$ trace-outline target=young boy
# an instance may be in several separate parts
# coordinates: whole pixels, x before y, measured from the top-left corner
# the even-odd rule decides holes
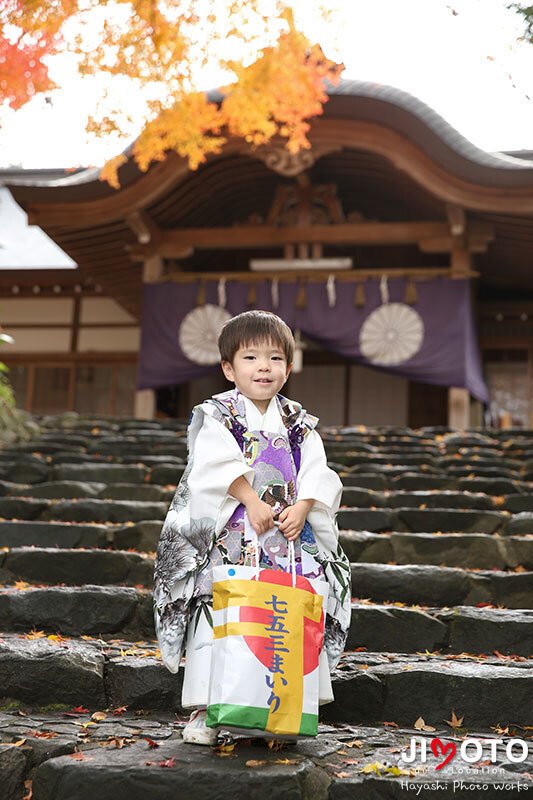
[[[350,565],[339,543],[335,518],[343,487],[338,475],[328,467],[322,440],[315,429],[318,419],[305,411],[300,404],[279,394],[291,371],[295,341],[288,326],[274,313],[256,310],[242,313],[226,322],[219,338],[222,371],[235,388],[212,397],[193,409],[188,428],[188,463],[169,508],[159,540],[154,571],[154,622],[163,663],[173,673],[177,673],[184,647],[187,652],[181,705],[195,710],[183,732],[185,742],[213,745],[218,731],[205,725],[205,710],[208,700],[212,634],[212,566],[225,563],[252,564],[254,550],[250,538],[250,525],[259,537],[261,567],[287,570],[287,541],[294,540],[297,574],[329,581],[330,591],[326,612],[325,640],[319,663],[320,704],[333,700],[330,675],[342,654],[350,622],[351,580]]]

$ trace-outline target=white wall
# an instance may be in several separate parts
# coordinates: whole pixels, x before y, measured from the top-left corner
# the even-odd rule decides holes
[[[125,323],[129,322],[135,326],[137,323],[134,317],[111,298],[101,297],[82,298],[80,313],[80,324],[89,323]]]
[[[68,353],[70,348],[72,324],[74,309],[74,297],[35,297],[31,298],[0,298],[0,323],[5,331],[15,338],[14,345],[5,345],[1,353],[7,358],[10,354],[55,353]],[[137,353],[140,346],[140,328],[135,319],[111,298],[103,297],[80,297],[80,322],[78,342],[78,352],[126,352]],[[127,327],[105,327],[106,323],[124,323]],[[50,326],[45,328],[26,328],[28,324],[37,324]],[[83,327],[89,324],[99,324],[103,327]],[[60,328],[54,325],[70,326]]]
[[[140,345],[140,328],[104,328],[80,329],[78,343],[78,352],[96,351],[97,352],[112,352],[116,351],[138,353]]]
[[[0,298],[0,323],[7,330],[12,324],[37,323],[54,323],[68,324],[73,320],[74,298],[36,298]]]
[[[21,328],[11,329],[8,325],[4,325],[5,331],[14,337],[14,344],[6,344],[2,346],[2,357],[7,358],[12,354],[22,353],[26,354],[49,353],[65,354],[69,352],[71,333],[69,328],[59,329],[50,328],[44,329],[27,329]]]

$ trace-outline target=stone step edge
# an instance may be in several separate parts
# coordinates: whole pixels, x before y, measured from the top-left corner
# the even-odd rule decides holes
[[[463,653],[458,654],[408,653],[401,652],[387,653],[376,651],[344,651],[331,677],[340,676],[347,665],[347,661],[362,665],[366,671],[383,666],[397,666],[399,671],[404,671],[407,663],[411,671],[419,667],[450,665],[460,667],[474,664],[480,668],[487,667],[496,667],[505,670],[522,670],[533,678],[533,657],[500,658],[494,655]],[[14,644],[23,641],[42,644],[42,652],[46,647],[49,653],[56,652],[68,656],[68,650],[76,651],[80,647],[89,647],[102,655],[105,664],[121,662],[135,669],[135,662],[142,658],[143,664],[153,660],[163,671],[163,675],[170,674],[158,653],[160,648],[151,646],[157,642],[141,640],[137,643],[115,637],[109,641],[98,637],[62,637],[58,639],[50,639],[46,637],[32,637],[20,632],[7,632],[0,629],[0,652],[7,649],[15,653]],[[186,657],[182,657],[179,669],[183,670]],[[30,651],[22,653],[31,659]],[[137,644],[136,653],[129,652]],[[143,651],[149,652],[144,656]]]
[[[455,614],[463,611],[466,613],[474,610],[481,613],[485,611],[496,611],[502,614],[514,615],[521,613],[530,616],[533,624],[533,609],[520,609],[503,607],[484,603],[475,606],[458,604],[448,606],[428,605],[416,603],[412,604],[396,601],[391,602],[367,600],[363,601],[352,597],[351,602],[352,611],[368,609],[385,612],[397,609],[434,616]],[[11,585],[4,586],[0,585],[0,595],[21,596],[34,592],[52,593],[58,590],[72,592],[78,594],[99,592],[103,595],[117,596],[122,593],[128,596],[135,594],[142,600],[152,597],[153,593],[151,587],[135,586],[126,586],[119,584],[94,584],[89,583],[77,585],[51,584],[28,584],[23,587]],[[0,637],[2,632],[0,628]]]
[[[292,790],[296,796],[301,796],[302,774],[314,776],[310,788],[314,800],[326,800],[336,790],[358,800],[380,785],[388,797],[403,795],[402,782],[410,781],[408,786],[414,791],[436,777],[442,788],[453,786],[456,779],[464,777],[451,768],[443,775],[435,771],[439,761],[413,770],[401,758],[402,751],[408,753],[410,740],[424,741],[429,752],[432,738],[438,737],[446,748],[452,743],[459,749],[463,736],[440,725],[430,735],[408,727],[335,726],[319,724],[319,737],[284,748],[281,752],[271,751],[263,742],[259,747],[248,742],[237,742],[234,753],[233,777],[244,778],[244,786],[249,792],[252,782],[267,783],[272,800],[283,797]],[[80,714],[70,732],[61,730],[44,755],[41,751],[33,734],[65,726],[65,716],[49,713],[46,718],[31,713],[26,715],[26,725],[13,714],[0,714],[0,721],[13,742],[25,739],[20,750],[20,759],[24,756],[23,750],[29,749],[33,757],[27,758],[22,770],[22,779],[31,777],[24,785],[31,790],[32,782],[46,786],[46,773],[52,769],[56,774],[76,771],[82,788],[92,758],[97,758],[99,772],[105,781],[106,763],[117,787],[117,773],[127,774],[128,795],[134,800],[145,796],[151,773],[159,787],[166,779],[169,794],[188,782],[187,762],[194,753],[193,772],[213,768],[212,778],[208,771],[204,788],[208,790],[216,784],[213,751],[209,748],[194,748],[182,742],[180,731],[184,723],[157,714],[124,716],[110,727],[106,720],[100,720],[96,726],[84,727],[93,722],[88,714]],[[511,771],[503,766],[495,767],[482,796],[490,800],[497,795],[498,781],[519,790],[529,781],[526,766],[518,770],[515,764]],[[95,744],[121,734],[121,726],[128,732],[127,748],[104,749]],[[522,729],[513,729],[508,736],[502,735],[497,746],[497,757],[500,765],[514,736],[522,734]],[[469,732],[470,738],[497,739],[495,733],[487,728]],[[470,780],[463,778],[466,784],[481,780],[487,783],[487,770],[472,770]],[[130,768],[135,768],[143,774],[138,793],[136,784],[130,777]],[[155,740],[159,746],[148,759],[149,750],[143,739]],[[383,766],[366,776],[362,770],[376,762]],[[263,762],[253,773],[246,762],[250,759]],[[84,753],[89,763],[72,759],[76,753]],[[159,761],[175,768],[160,771]],[[393,777],[391,767],[400,767],[401,773]],[[86,796],[90,796],[96,787],[93,783]],[[37,768],[28,770],[28,764],[37,764]],[[52,800],[52,796],[44,794],[44,800]],[[278,766],[285,758],[290,763]],[[272,766],[277,773],[272,781]],[[229,792],[235,791],[233,780]],[[10,727],[10,716],[15,717]]]
[[[131,556],[147,562],[155,561],[155,556],[145,551],[129,550],[121,550],[110,548],[58,548],[54,547],[42,548],[31,545],[27,546],[0,548],[0,568],[2,567],[6,557],[10,554],[29,553],[51,553],[60,555],[69,554],[73,555],[81,553],[107,554],[111,556]],[[495,569],[482,569],[466,567],[452,567],[429,564],[410,563],[402,564],[384,564],[380,562],[350,562],[352,567],[362,568],[374,566],[385,567],[383,566],[397,567],[401,569],[409,568],[416,569],[432,569],[486,576],[503,575],[507,576],[514,575],[533,575],[533,570],[521,570],[511,569],[507,570]]]

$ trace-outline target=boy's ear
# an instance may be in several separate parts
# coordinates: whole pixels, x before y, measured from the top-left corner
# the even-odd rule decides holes
[[[226,378],[230,381],[234,381],[234,374],[232,366],[230,362],[226,361],[221,361],[221,367],[224,374]]]
[[[293,363],[292,363],[287,366],[285,380],[287,380],[291,371],[293,367]]]

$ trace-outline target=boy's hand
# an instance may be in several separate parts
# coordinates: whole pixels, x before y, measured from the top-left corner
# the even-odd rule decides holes
[[[301,500],[286,508],[281,512],[278,519],[280,523],[279,529],[288,541],[293,541],[297,539],[305,523],[309,510],[313,504],[313,500]]]
[[[257,534],[259,535],[271,529],[274,525],[274,519],[272,509],[272,507],[262,500],[257,496],[245,505],[249,521]]]

